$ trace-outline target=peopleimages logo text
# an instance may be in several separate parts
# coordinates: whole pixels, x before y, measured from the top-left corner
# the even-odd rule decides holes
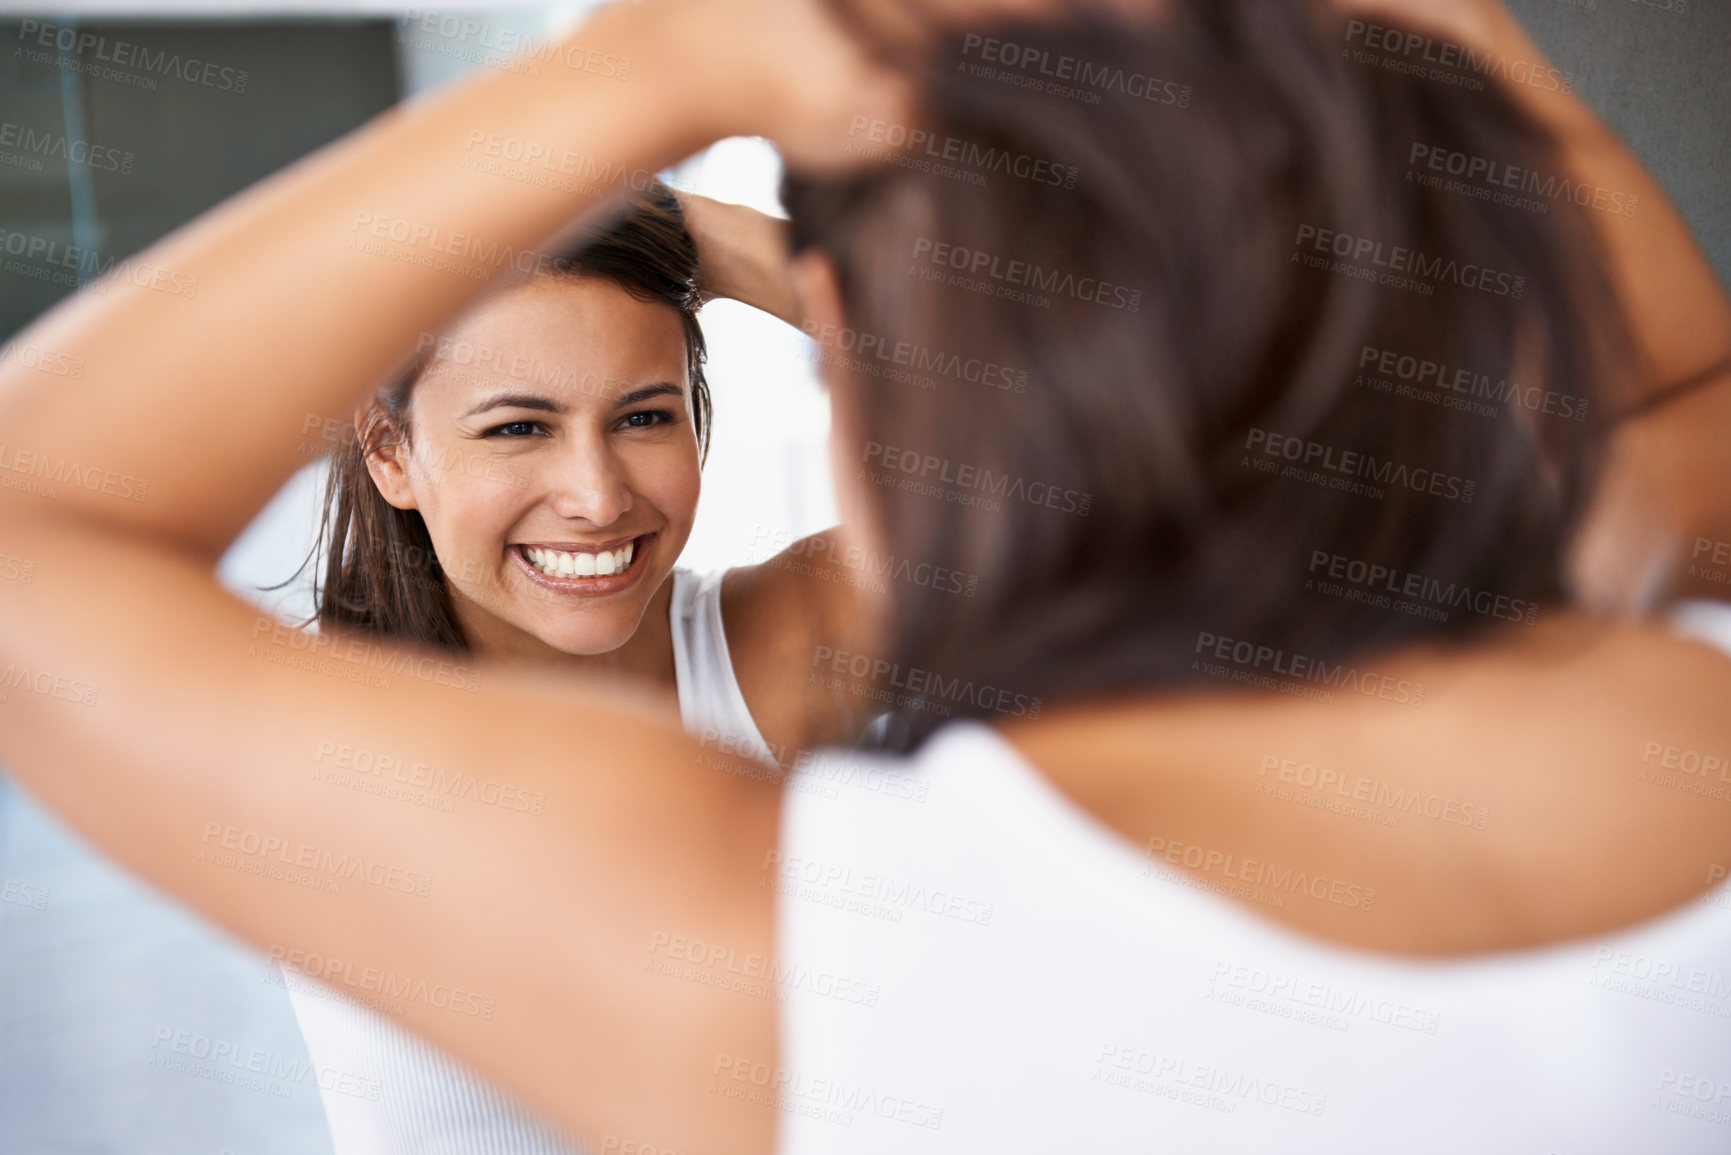
[[[918,236],[911,252],[915,261],[958,271],[969,277],[983,277],[1009,285],[1108,306],[1112,308],[1134,312],[1138,311],[1144,292],[1094,277],[1083,277],[1018,259],[1005,260],[996,254]]]
[[[1379,485],[1403,488],[1466,503],[1471,503],[1476,486],[1473,480],[1421,467],[1412,467],[1362,451],[1348,450],[1269,430],[1252,428],[1247,431],[1245,450],[1297,463],[1307,468],[1328,471],[1352,478],[1366,479]]]
[[[249,76],[248,72],[162,50],[153,52],[150,48],[71,27],[25,19],[20,22],[19,37],[21,41],[33,40],[38,47],[82,56],[88,51],[94,60],[159,76],[168,76],[223,91],[245,92]]]
[[[1524,278],[1468,262],[1428,255],[1420,251],[1307,224],[1300,224],[1295,241],[1296,247],[1354,262],[1367,262],[1372,266],[1411,276],[1434,283],[1445,283],[1519,300],[1524,294]]]
[[[1161,104],[1188,107],[1192,93],[1190,86],[1106,64],[1099,64],[1036,47],[970,33],[965,36],[962,54],[965,58],[977,52],[982,61],[1102,91],[1116,91],[1125,95]]]

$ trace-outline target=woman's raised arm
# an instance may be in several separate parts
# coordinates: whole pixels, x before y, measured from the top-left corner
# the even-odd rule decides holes
[[[623,176],[664,166],[718,131],[697,121],[685,78],[659,74],[646,16],[624,7],[606,11],[559,49],[571,54],[536,74],[503,70],[400,108],[241,194],[133,259],[131,277],[112,278],[62,304],[27,332],[35,343],[83,359],[87,370],[75,389],[47,387],[13,366],[0,389],[0,420],[20,447],[134,481],[126,494],[65,485],[53,505],[59,513],[178,542],[208,557],[217,556],[304,457],[296,444],[315,421],[348,413],[364,390],[386,379],[413,351],[416,333],[437,328],[487,287],[534,265],[537,247],[594,203],[554,188],[501,179],[482,170],[496,144],[514,154],[574,158],[583,171]]]
[[[689,192],[678,193],[688,231],[695,240],[699,254],[699,287],[707,300],[723,296],[749,305],[796,327],[800,324],[799,306],[788,268],[790,260],[789,222],[743,205],[723,202]]]
[[[93,482],[61,487],[57,513],[174,541],[214,559],[305,457],[302,445],[317,420],[351,415],[356,399],[407,363],[419,334],[437,329],[494,282],[533,270],[543,245],[596,203],[571,186],[619,189],[726,134],[771,133],[807,165],[840,158],[849,110],[891,115],[902,97],[900,83],[869,65],[812,0],[651,0],[606,8],[569,38],[538,51],[533,69],[500,70],[403,106],[227,202],[129,261],[124,272],[63,303],[18,337],[85,362],[85,374],[71,391],[14,362],[0,369],[0,425],[24,451],[77,463]],[[500,156],[570,176],[544,184],[499,175]]]
[[[734,1095],[733,1072],[776,1062],[774,1004],[668,978],[657,968],[674,938],[723,945],[743,958],[772,953],[772,891],[755,886],[777,833],[778,792],[622,696],[596,687],[549,686],[334,632],[311,635],[284,628],[224,593],[212,578],[214,560],[303,458],[308,432],[342,416],[490,283],[534,266],[537,248],[595,202],[562,191],[501,178],[482,163],[494,148],[567,166],[593,184],[625,183],[727,133],[772,134],[809,165],[861,106],[882,117],[900,87],[868,66],[817,5],[800,0],[649,0],[608,9],[522,70],[495,72],[394,112],[234,199],[128,262],[124,272],[61,305],[18,338],[85,362],[73,386],[11,362],[0,371],[0,426],[14,487],[0,491],[4,546],[29,580],[0,580],[0,756],[30,788],[131,869],[184,898],[283,962],[393,1015],[476,1066],[600,1150],[608,1138],[681,1150],[764,1152],[773,1137],[773,1111]]]
[[[1500,0],[1475,0],[1486,11],[1487,49],[1530,83],[1512,85],[1526,109],[1557,136],[1567,174],[1541,174],[1575,181],[1571,199],[1595,226],[1647,372],[1629,419],[1612,444],[1612,459],[1598,506],[1577,541],[1574,570],[1579,596],[1593,606],[1645,608],[1671,597],[1726,597],[1724,585],[1700,578],[1716,548],[1721,558],[1731,537],[1731,459],[1723,450],[1731,434],[1731,300],[1683,218],[1646,167],[1564,81]]]

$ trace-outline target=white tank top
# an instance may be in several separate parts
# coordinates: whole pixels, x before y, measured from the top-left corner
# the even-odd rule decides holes
[[[782,1053],[778,1070],[749,1055],[718,1058],[715,1081],[726,1093],[778,1103],[784,1155],[1104,1152],[1545,1153],[1724,1152],[1731,1150],[1731,890],[1723,883],[1686,907],[1614,935],[1464,961],[1417,964],[1322,944],[1263,919],[1220,894],[1230,886],[1264,891],[1263,902],[1365,900],[1364,891],[1189,853],[1205,870],[1192,874],[1120,837],[1069,801],[988,726],[968,721],[947,726],[911,760],[879,760],[920,780],[924,793],[788,789],[777,871]],[[1709,783],[1694,765],[1655,782],[1731,800],[1731,770]],[[1722,633],[1727,609],[1680,619],[1680,629]]]
[[[575,1155],[580,1149],[440,1051],[413,1037],[390,1019],[310,979],[280,970],[274,976],[287,987],[314,1068],[340,1073],[321,1091],[335,1155]],[[752,719],[733,672],[720,609],[721,572],[701,576],[675,568],[670,609],[677,689],[683,725],[692,733],[750,754],[770,749]]]
[[[734,673],[722,618],[721,587],[725,570],[700,576],[676,569],[670,608],[676,682],[684,728],[704,741],[729,745],[740,754],[772,762],[776,760],[753,720]]]

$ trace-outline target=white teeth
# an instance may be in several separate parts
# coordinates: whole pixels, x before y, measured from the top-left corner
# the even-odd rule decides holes
[[[634,542],[630,542],[613,550],[596,552],[554,550],[537,547],[526,547],[524,553],[535,567],[548,576],[561,577],[579,577],[606,576],[625,572],[630,566],[634,557]]]

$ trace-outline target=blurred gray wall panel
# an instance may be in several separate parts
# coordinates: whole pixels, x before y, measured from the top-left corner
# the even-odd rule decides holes
[[[57,243],[95,251],[98,267],[136,252],[223,199],[349,131],[397,101],[400,85],[393,20],[267,23],[80,22],[44,16],[33,29],[23,20],[0,21],[0,229],[38,241],[36,256],[14,256],[17,240],[0,236],[0,337],[12,333],[74,287],[81,260],[67,266],[61,249],[48,260],[42,245]],[[70,28],[96,42],[79,53],[53,49],[58,30]]]
[[[23,1155],[317,1155],[331,1151],[317,1083],[287,997],[263,959],[109,863],[0,777],[0,1153]],[[114,260],[126,258],[223,199],[366,121],[399,99],[395,21],[201,22],[80,22],[45,15],[33,29],[22,19],[0,22],[0,335],[11,333]],[[63,28],[75,29],[84,47],[63,53],[52,45]]]

